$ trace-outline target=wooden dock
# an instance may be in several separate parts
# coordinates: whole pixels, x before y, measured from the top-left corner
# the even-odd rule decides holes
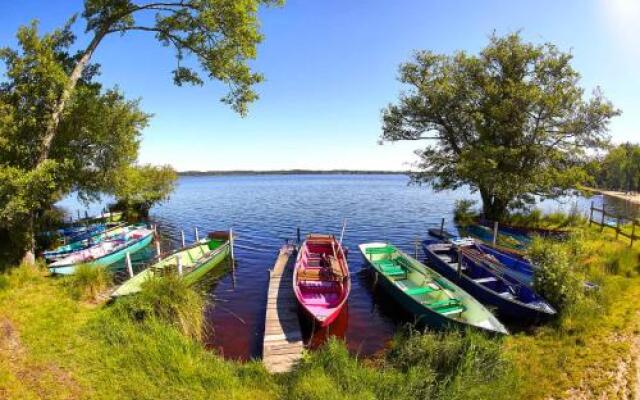
[[[293,268],[296,254],[294,245],[284,245],[280,251],[273,269],[270,273],[265,321],[265,327],[263,345],[263,361],[267,369],[273,373],[288,372],[301,359],[304,346],[297,310],[297,301],[293,292]]]

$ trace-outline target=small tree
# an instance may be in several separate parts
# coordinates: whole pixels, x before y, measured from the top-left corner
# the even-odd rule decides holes
[[[128,214],[135,214],[129,216],[138,217],[147,217],[150,209],[153,205],[161,202],[167,199],[174,189],[177,175],[174,169],[170,166],[155,167],[150,165],[142,165],[144,166],[129,167],[117,175],[115,186],[115,194],[117,202],[116,207],[122,209]]]
[[[425,51],[417,52],[412,61],[401,65],[399,80],[410,88],[401,94],[398,104],[390,104],[383,112],[383,141],[415,140],[431,140],[436,143],[416,152],[419,157],[419,171],[413,174],[414,181],[429,183],[437,190],[454,189],[466,185],[481,195],[485,217],[497,220],[503,217],[508,208],[532,203],[535,195],[551,197],[560,195],[587,177],[581,166],[589,149],[600,148],[607,139],[608,122],[619,112],[596,90],[589,101],[584,100],[584,90],[578,86],[579,75],[570,65],[572,55],[560,52],[553,44],[536,45],[523,42],[519,33],[502,37],[492,36],[488,46],[476,56],[461,52],[448,56]]]

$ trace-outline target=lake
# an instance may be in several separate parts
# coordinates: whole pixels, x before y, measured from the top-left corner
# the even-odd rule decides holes
[[[358,243],[382,240],[391,242],[411,254],[415,252],[416,239],[425,239],[427,228],[439,226],[442,217],[446,218],[445,227],[453,232],[452,211],[457,199],[478,197],[464,190],[435,193],[427,187],[408,185],[409,181],[405,175],[246,175],[229,176],[180,177],[176,190],[168,201],[152,209],[151,215],[163,237],[163,251],[180,245],[180,231],[184,230],[188,242],[195,240],[194,228],[198,227],[202,238],[208,231],[233,229],[237,236],[235,251],[236,257],[236,270],[204,288],[216,303],[205,311],[207,324],[210,328],[206,344],[230,359],[247,359],[260,355],[268,273],[280,247],[287,240],[295,240],[297,227],[305,234],[310,232],[339,234],[344,220],[347,225],[344,242],[350,250],[349,261],[353,286],[347,309],[330,328],[330,332],[310,332],[312,327],[304,326],[313,347],[322,342],[328,334],[344,338],[350,350],[363,356],[369,356],[382,349],[399,326],[410,321],[410,317],[401,314],[392,301],[374,289],[369,275],[357,249]],[[576,206],[583,212],[587,212],[590,201],[577,195],[557,201],[545,201],[538,205],[545,211],[567,210]],[[149,248],[135,255],[134,262],[139,266],[154,253]],[[72,198],[60,203],[74,215],[80,205]],[[103,205],[90,206],[89,214],[98,213]],[[602,198],[598,196],[593,198],[598,206],[602,204]]]

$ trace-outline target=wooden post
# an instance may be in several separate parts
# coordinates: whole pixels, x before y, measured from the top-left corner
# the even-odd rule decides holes
[[[235,262],[234,247],[234,243],[233,228],[230,228],[229,238],[230,244],[230,252],[232,267],[233,270],[235,270]]]
[[[631,241],[631,245],[629,246],[633,247],[634,242],[635,238],[635,236],[636,220],[634,217],[632,224]]]
[[[462,278],[461,277],[462,271],[462,251],[460,247],[458,250],[458,262],[457,269],[458,279]]]
[[[157,257],[160,258],[161,256],[161,247],[159,239],[158,241],[157,239],[155,243],[156,245],[156,249]]]
[[[297,227],[297,244],[299,245],[301,241],[301,232],[299,227]]]
[[[498,221],[495,221],[494,224],[493,234],[493,238],[492,242],[494,247],[497,245],[497,241],[498,235],[499,225]]]
[[[176,259],[178,272],[179,276],[182,276],[183,274],[183,267],[181,258],[178,254],[176,257]]]
[[[195,228],[195,239],[197,243],[199,240],[199,235],[197,225]]]
[[[184,249],[185,245],[185,237],[184,230],[181,230],[181,240],[182,246]]]
[[[414,245],[415,243],[415,257],[414,257],[417,261],[418,259],[418,251],[419,239],[420,238],[416,237],[415,241]]]
[[[620,231],[620,217],[619,215],[616,219],[616,229],[615,227],[616,235],[616,241],[619,237]]]
[[[133,278],[134,274],[132,267],[132,263],[130,255],[129,251],[128,253],[127,251],[125,256],[126,262],[126,266],[129,276]]]
[[[589,225],[590,226],[591,226],[593,219],[594,203],[595,202],[591,201],[590,208]]]
[[[605,223],[605,211],[604,202],[602,208],[601,226],[601,233],[604,229]]]
[[[444,233],[444,230],[445,218],[442,218],[441,221],[440,231],[441,237]]]

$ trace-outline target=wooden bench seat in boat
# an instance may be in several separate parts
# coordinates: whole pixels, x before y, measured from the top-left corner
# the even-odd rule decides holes
[[[459,300],[455,298],[449,298],[451,299],[442,300],[434,302],[423,302],[424,305],[437,312],[444,315],[448,315],[461,313],[465,311],[465,308]]]
[[[497,278],[492,276],[483,278],[475,279],[474,278],[474,282],[481,284],[485,283],[496,282],[497,280]]]

